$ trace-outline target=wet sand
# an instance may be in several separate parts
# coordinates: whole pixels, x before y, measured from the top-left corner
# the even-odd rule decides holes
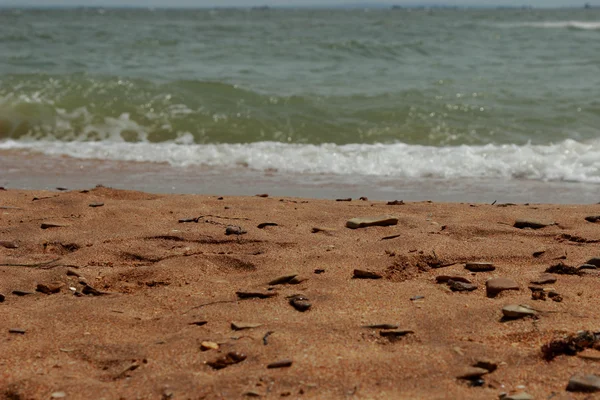
[[[540,347],[553,339],[581,330],[600,331],[599,269],[576,270],[576,274],[553,274],[557,282],[540,286],[559,294],[562,301],[532,299],[531,282],[548,268],[561,263],[575,268],[600,255],[600,222],[586,222],[585,217],[600,215],[600,205],[486,204],[416,202],[394,205],[368,200],[337,201],[282,197],[224,197],[200,195],[161,195],[99,187],[86,191],[0,190],[0,292],[5,298],[0,304],[0,398],[25,399],[69,398],[74,399],[209,399],[232,398],[492,399],[502,394],[526,392],[538,399],[585,399],[595,395],[566,392],[567,383],[573,374],[600,374],[599,351],[590,349],[579,355],[560,355],[551,361],[545,360]],[[397,225],[349,229],[345,225],[350,218],[382,215],[396,216]],[[492,298],[486,295],[486,281],[500,276],[514,281],[519,290],[507,290]],[[503,319],[502,307],[513,304],[533,307],[536,315],[510,320]],[[454,285],[435,281],[441,274],[476,285],[473,291],[453,292]],[[457,378],[483,359],[491,372],[470,380]],[[464,269],[467,262],[492,262],[494,271],[473,272]],[[550,225],[537,229],[514,227],[517,219],[545,221]],[[372,272],[377,279],[352,278],[356,269]],[[297,274],[295,281],[269,285],[275,278]],[[365,325],[396,325],[368,329]]]

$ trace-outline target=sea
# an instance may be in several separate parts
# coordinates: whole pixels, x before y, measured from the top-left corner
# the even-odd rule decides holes
[[[97,184],[152,192],[245,195],[264,193],[281,196],[421,200],[471,202],[599,203],[600,199],[600,9],[271,9],[263,7],[244,9],[126,9],[94,8],[48,9],[0,8],[0,187],[33,189],[88,188]]]

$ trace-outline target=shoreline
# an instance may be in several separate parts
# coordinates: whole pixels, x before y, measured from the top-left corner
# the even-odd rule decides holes
[[[92,391],[99,398],[242,398],[255,395],[267,398],[342,398],[479,399],[524,392],[541,399],[557,392],[563,398],[584,399],[586,394],[564,392],[570,378],[576,374],[600,374],[598,350],[587,349],[581,356],[560,355],[551,361],[545,360],[540,348],[552,340],[582,330],[598,331],[599,314],[596,301],[600,270],[583,269],[575,275],[552,273],[555,283],[538,285],[561,295],[561,301],[534,299],[528,286],[554,264],[577,267],[599,256],[600,222],[586,222],[585,217],[600,214],[600,205],[506,205],[411,202],[396,205],[372,201],[339,201],[282,197],[211,196],[178,194],[164,195],[99,187],[85,191],[0,190],[0,253],[2,342],[0,393],[23,398],[46,398],[62,392],[69,398],[87,398]],[[345,226],[350,218],[391,215],[398,219],[395,225],[350,229]],[[522,304],[532,307],[536,315],[504,321],[504,306]],[[488,280],[505,277],[517,286],[489,298]],[[483,360],[494,367],[474,379],[458,378]],[[518,219],[545,221],[550,225],[537,229],[521,229],[513,226]],[[493,270],[470,272],[464,265],[470,262],[492,263]],[[469,282],[465,291],[456,291],[442,276]],[[289,303],[301,294],[311,307],[304,312]],[[356,279],[356,269],[372,272],[377,279]],[[240,226],[227,236],[228,225]]]
[[[383,177],[313,174],[290,174],[273,171],[259,171],[241,167],[234,169],[223,169],[204,167],[176,167],[165,164],[142,162],[108,161],[43,155],[38,153],[0,150],[0,169],[4,172],[0,178],[0,186],[13,189],[38,190],[53,190],[58,187],[79,190],[93,187],[99,184],[123,190],[136,190],[159,194],[184,194],[250,196],[260,193],[269,193],[276,196],[299,197],[317,199],[357,198],[364,197],[374,200],[386,201],[390,200],[451,202],[500,203],[592,204],[600,202],[600,184],[572,182],[548,182],[528,180],[480,179],[448,179],[434,178],[404,179]]]

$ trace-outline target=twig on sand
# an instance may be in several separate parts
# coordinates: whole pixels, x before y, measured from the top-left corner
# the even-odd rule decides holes
[[[57,258],[50,261],[39,263],[28,264],[10,263],[1,263],[0,266],[7,266],[22,267],[26,267],[35,268],[47,266],[56,262],[60,260],[62,258]],[[57,267],[58,265],[54,266],[49,268]]]

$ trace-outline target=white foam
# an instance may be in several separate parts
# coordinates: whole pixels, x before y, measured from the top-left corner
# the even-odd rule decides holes
[[[573,29],[590,30],[600,30],[600,21],[585,21],[569,20],[567,21],[556,21],[530,22],[526,22],[503,24],[501,26],[510,28],[515,27],[523,27],[546,28],[562,29],[569,28]]]
[[[241,166],[256,170],[275,170],[283,172],[309,174],[328,174],[409,178],[440,178],[447,179],[476,178],[529,179],[551,181],[600,182],[600,139],[583,144],[570,139],[551,145],[500,145],[437,147],[402,144],[362,144],[340,145],[331,144],[315,145],[289,144],[274,142],[262,142],[247,144],[191,144],[190,134],[182,134],[179,140],[167,143],[131,143],[120,141],[87,142],[31,141],[21,141],[7,140],[0,143],[0,149],[24,149],[55,156],[67,156],[84,159],[168,163],[175,166],[204,166],[224,168],[237,168]]]

